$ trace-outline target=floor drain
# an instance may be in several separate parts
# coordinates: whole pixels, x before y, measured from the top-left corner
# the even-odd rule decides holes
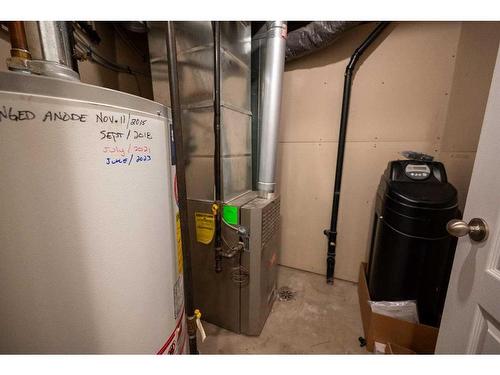
[[[290,288],[285,286],[286,287],[280,287],[278,290],[278,299],[281,301],[290,301],[294,299],[296,294],[296,292],[291,289]]]

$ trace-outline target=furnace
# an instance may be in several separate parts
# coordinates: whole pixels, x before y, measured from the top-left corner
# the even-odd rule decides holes
[[[252,37],[251,24],[246,22],[180,22],[176,24],[177,54],[184,140],[189,224],[193,277],[194,305],[202,311],[203,319],[232,331],[249,335],[259,335],[276,298],[276,270],[280,249],[279,231],[280,227],[279,196],[275,188],[275,166],[282,79],[284,64],[286,24],[282,22],[268,22]],[[159,101],[168,99],[168,78],[165,58],[167,50],[164,22],[152,22],[150,26],[149,40],[155,100]],[[217,214],[221,214],[220,249],[217,245]],[[220,140],[214,125],[220,118]],[[220,162],[220,177],[214,166]]]

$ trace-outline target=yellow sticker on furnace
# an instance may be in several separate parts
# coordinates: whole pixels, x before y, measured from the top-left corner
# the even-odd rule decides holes
[[[196,212],[195,214],[196,232],[196,238],[198,242],[205,244],[210,244],[213,240],[215,229],[215,222],[214,217],[212,214]]]

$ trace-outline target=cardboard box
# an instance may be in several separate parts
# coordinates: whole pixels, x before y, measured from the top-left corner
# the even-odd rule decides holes
[[[386,344],[390,343],[399,347],[403,347],[415,352],[425,354],[433,354],[435,349],[438,333],[438,329],[433,327],[421,324],[417,324],[372,312],[371,308],[368,302],[370,299],[366,276],[366,263],[362,263],[360,267],[358,289],[359,302],[365,338],[367,343],[367,349],[373,353],[375,341]]]

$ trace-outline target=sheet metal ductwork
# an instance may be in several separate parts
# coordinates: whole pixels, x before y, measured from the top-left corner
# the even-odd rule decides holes
[[[253,182],[257,183],[257,176],[251,169],[258,163],[257,152],[252,148],[260,143],[255,135],[261,127],[262,112],[268,107],[267,97],[272,97],[278,107],[272,106],[272,126],[276,135],[279,121],[279,109],[284,61],[286,27],[285,23],[271,22],[272,28],[264,27],[260,40],[253,40],[250,22],[228,22],[189,21],[175,23],[183,141],[185,153],[187,204],[192,269],[194,306],[202,312],[204,320],[235,332],[250,335],[259,335],[271,310],[277,294],[277,264],[280,248],[280,194],[268,194],[265,199],[252,189]],[[163,22],[147,22],[154,98],[168,105],[168,75],[165,70],[166,53],[165,26]],[[218,158],[215,151],[220,148],[221,197],[216,196],[214,186],[216,175],[214,159]],[[217,246],[215,216],[219,208],[222,212],[221,225],[221,246],[217,257],[213,256]],[[278,64],[271,58],[272,69],[267,69],[267,56],[272,58],[275,41],[280,50]],[[271,88],[266,97],[262,91],[264,80],[278,75],[279,82],[270,82],[265,86]],[[215,141],[216,125],[220,120],[220,143]],[[276,150],[271,146],[271,158],[275,158]],[[214,119],[214,114],[220,110],[220,119]],[[273,135],[270,145],[275,144],[277,138]],[[259,106],[254,107],[254,101],[257,97]],[[274,161],[269,163],[274,174]]]
[[[289,33],[286,44],[286,60],[287,62],[309,54],[315,51],[323,48],[331,44],[337,40],[342,33],[362,23],[359,21],[316,21],[306,25]]]

